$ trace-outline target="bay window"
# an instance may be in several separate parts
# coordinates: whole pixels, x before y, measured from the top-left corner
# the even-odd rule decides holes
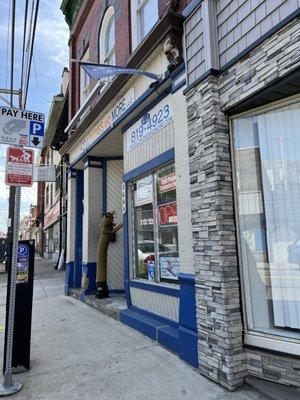
[[[300,155],[299,151],[300,145],[299,127],[300,123],[300,103],[295,101],[289,104],[233,119],[233,148],[235,167],[235,180],[237,207],[239,254],[242,267],[245,306],[248,331],[253,331],[294,339],[300,339]]]
[[[176,185],[175,165],[171,164],[133,182],[133,207],[134,243],[133,247],[134,277],[156,282],[165,281],[176,282],[178,279],[178,275],[180,267],[179,259],[177,220]]]

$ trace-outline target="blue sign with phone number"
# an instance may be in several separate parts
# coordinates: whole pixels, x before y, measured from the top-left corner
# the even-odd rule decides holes
[[[173,121],[171,105],[168,103],[164,105],[159,105],[152,110],[148,113],[143,116],[127,133],[127,151],[131,150],[154,135],[154,134],[167,125]]]

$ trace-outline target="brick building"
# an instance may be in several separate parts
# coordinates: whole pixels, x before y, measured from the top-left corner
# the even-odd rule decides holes
[[[123,227],[109,246],[107,262],[107,282],[110,296],[125,294],[128,309],[121,313],[121,321],[137,329],[175,352],[205,375],[232,390],[243,383],[245,377],[251,375],[299,387],[300,300],[299,296],[300,252],[298,216],[300,162],[298,149],[300,40],[299,0],[207,0],[177,1],[148,0],[138,1],[64,1],[61,5],[70,29],[70,83],[68,139],[59,152],[69,158],[66,294],[73,288],[81,288],[81,297],[96,292],[96,266],[101,214],[113,211],[116,223],[123,222]],[[92,81],[80,66],[79,60],[134,68],[162,75],[156,83],[143,75],[120,75],[106,81]]]

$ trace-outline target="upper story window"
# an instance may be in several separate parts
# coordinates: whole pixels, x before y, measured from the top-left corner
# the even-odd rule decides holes
[[[86,71],[82,68],[80,68],[80,105],[81,107],[86,100],[89,94],[89,88],[90,78]],[[87,49],[81,59],[81,61],[89,61],[89,49]]]
[[[99,43],[100,63],[104,63],[110,65],[115,65],[115,18],[114,9],[111,5],[107,10],[103,19],[101,27],[99,39]]]
[[[133,48],[136,48],[140,42],[144,39],[158,20],[158,4],[157,0],[133,0],[132,13],[132,40]]]

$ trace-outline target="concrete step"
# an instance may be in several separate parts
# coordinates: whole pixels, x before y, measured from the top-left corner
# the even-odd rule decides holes
[[[291,386],[287,386],[280,384],[268,381],[253,377],[247,377],[246,380],[247,384],[267,397],[271,400],[300,400],[300,388],[295,388]]]

